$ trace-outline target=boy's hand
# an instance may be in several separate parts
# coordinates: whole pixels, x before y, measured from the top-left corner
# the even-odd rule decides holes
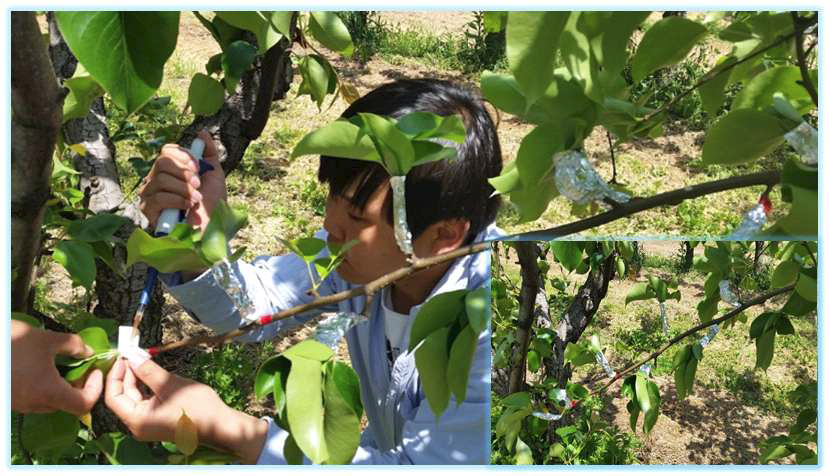
[[[268,427],[267,422],[234,410],[225,404],[212,388],[198,382],[171,374],[150,359],[134,369],[127,361],[120,359],[114,364],[107,377],[105,396],[106,405],[124,422],[138,441],[174,441],[176,424],[184,411],[197,427],[199,442],[231,452],[241,457],[243,463],[251,464],[256,462],[263,446]],[[153,394],[146,397],[137,386],[138,381],[144,382]]]
[[[92,371],[81,388],[74,388],[60,376],[54,362],[55,356],[59,354],[79,358],[91,357],[93,351],[75,334],[53,332],[32,327],[16,320],[11,320],[11,383],[12,387],[11,400],[12,411],[22,412],[46,413],[59,410],[78,415],[88,413],[100,396],[103,388],[103,374],[97,369]]]
[[[209,219],[209,214],[219,200],[225,200],[227,193],[224,173],[218,158],[217,148],[209,134],[203,129],[198,135],[205,143],[203,158],[213,166],[214,170],[205,173],[199,178],[197,163],[182,146],[174,144],[166,144],[139,189],[138,195],[141,199],[139,208],[149,220],[151,227],[154,227],[162,210],[169,208],[187,210],[187,222],[204,230]]]

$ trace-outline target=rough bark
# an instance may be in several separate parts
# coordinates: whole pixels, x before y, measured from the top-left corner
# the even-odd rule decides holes
[[[126,199],[121,187],[119,171],[115,160],[116,149],[110,138],[106,122],[106,113],[103,98],[98,98],[93,103],[86,117],[67,121],[61,129],[67,144],[82,144],[86,150],[85,155],[73,154],[74,166],[80,173],[80,188],[85,197],[85,204],[93,213],[114,213],[130,219],[132,223],[121,228],[115,235],[125,242],[136,227],[146,227],[147,221],[134,202]],[[131,325],[147,273],[147,267],[142,264],[130,267],[122,277],[98,259],[95,290],[98,302],[93,312],[99,316],[116,320],[121,325]],[[60,34],[53,15],[47,14],[50,34],[49,49],[51,60],[61,82],[72,77],[77,66],[77,61]],[[145,346],[157,345],[161,340],[161,309],[164,303],[163,291],[159,285],[152,295],[141,326],[141,344]],[[126,248],[122,245],[116,245],[113,252],[115,261],[126,262]]]
[[[226,174],[235,169],[241,162],[249,144],[260,136],[269,119],[271,102],[285,98],[294,76],[290,57],[292,41],[284,37],[279,43],[270,48],[262,58],[257,59],[252,69],[243,74],[236,93],[227,98],[221,109],[215,114],[209,117],[197,116],[191,125],[186,128],[182,135],[181,143],[188,145],[201,129],[206,129],[216,141],[220,159]],[[296,15],[292,21],[291,29],[293,38],[296,27]],[[251,34],[247,40],[255,45],[255,39]]]
[[[682,269],[687,272],[691,269],[693,265],[694,251],[694,243],[688,241],[684,241],[682,247],[683,245],[683,252],[684,252],[682,265]]]
[[[516,242],[515,246],[518,256],[521,269],[522,282],[519,300],[519,310],[515,342],[510,367],[510,371],[508,393],[520,392],[524,389],[525,383],[526,362],[529,343],[534,316],[535,303],[539,288],[539,271],[537,263],[540,252],[538,245],[534,242]]]
[[[41,226],[46,203],[50,193],[50,176],[52,168],[52,158],[61,121],[64,94],[56,79],[34,12],[11,12],[11,94],[12,116],[11,139],[11,235],[12,269],[11,306],[14,311],[26,311],[35,261],[40,250]]]

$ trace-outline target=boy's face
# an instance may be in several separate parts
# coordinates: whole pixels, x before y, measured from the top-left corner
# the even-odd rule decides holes
[[[383,206],[390,189],[386,184],[377,188],[362,211],[354,207],[347,198],[339,197],[329,193],[326,205],[324,227],[328,233],[328,240],[335,243],[343,243],[354,240],[360,241],[347,252],[344,260],[337,269],[338,274],[349,283],[362,285],[406,265],[405,256],[396,244],[392,225],[386,222]],[[347,197],[352,196],[354,190],[350,187],[343,193]],[[419,247],[415,239],[415,253]]]

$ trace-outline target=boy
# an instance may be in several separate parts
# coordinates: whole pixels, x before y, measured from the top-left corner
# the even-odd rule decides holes
[[[360,378],[362,399],[369,422],[352,463],[370,464],[483,464],[487,463],[490,331],[486,331],[478,340],[465,400],[459,407],[452,401],[438,423],[420,388],[413,352],[407,352],[410,327],[421,305],[432,295],[459,289],[484,287],[489,276],[489,254],[479,253],[418,272],[384,289],[368,309],[369,321],[355,326],[346,335],[351,363]],[[490,117],[477,95],[446,81],[423,79],[398,81],[381,86],[353,103],[342,115],[347,118],[361,111],[396,117],[417,110],[443,115],[460,114],[468,132],[455,160],[428,163],[413,169],[406,178],[407,215],[416,256],[426,257],[448,252],[471,242],[495,238],[494,221],[499,202],[487,180],[501,173],[500,146]],[[121,360],[107,378],[106,403],[141,440],[170,440],[182,408],[196,424],[203,442],[237,453],[245,463],[284,464],[283,445],[288,434],[267,418],[260,420],[228,408],[209,387],[167,373],[150,360],[132,370]],[[318,179],[330,186],[322,238],[337,244],[359,239],[336,272],[319,287],[319,295],[333,294],[366,283],[407,264],[394,239],[389,176],[377,163],[321,156]],[[211,207],[227,193],[213,143],[205,133],[206,145],[205,158],[217,167],[199,180],[190,155],[175,146],[165,146],[141,191],[142,209],[152,223],[163,208],[187,208],[189,222],[204,227]],[[252,264],[236,263],[233,268],[256,307],[256,316],[312,301],[306,292],[311,286],[303,260],[294,255],[257,258]],[[240,327],[243,318],[224,293],[217,292],[211,273],[183,276],[184,283],[167,288],[193,316],[219,333]],[[366,300],[360,296],[305,315],[258,329],[245,336],[245,340],[268,340],[281,331],[327,311],[362,312]],[[146,383],[156,396],[146,400],[136,388],[136,378]]]

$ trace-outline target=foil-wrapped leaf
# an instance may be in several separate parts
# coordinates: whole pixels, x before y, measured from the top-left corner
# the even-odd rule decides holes
[[[239,312],[242,319],[246,322],[253,322],[257,320],[256,307],[252,300],[246,292],[228,260],[225,259],[213,265],[210,270],[216,282],[227,295]]]
[[[613,190],[609,186],[593,167],[582,152],[570,150],[556,154],[553,160],[555,167],[554,178],[556,186],[560,194],[577,204],[582,205],[608,198],[616,202],[627,202],[630,198],[627,194]]]
[[[616,374],[615,370],[612,367],[607,359],[604,355],[602,351],[598,351],[595,355],[595,359],[601,366],[606,374],[609,378],[613,378]]]
[[[409,257],[414,255],[412,243],[412,235],[408,226],[406,212],[405,183],[406,176],[392,176],[390,180],[393,196],[393,210],[394,232],[396,241],[398,246],[405,255]]]
[[[352,312],[338,312],[321,320],[316,329],[312,337],[315,340],[324,344],[335,351],[339,342],[351,328],[369,319],[365,316]]]
[[[751,239],[759,233],[765,225],[767,220],[766,207],[763,203],[759,203],[743,214],[743,219],[739,226],[729,235],[728,239],[743,241]]]
[[[700,339],[699,343],[701,347],[705,348],[714,338],[718,333],[720,331],[720,327],[716,324],[709,327],[707,334]]]
[[[739,298],[736,295],[731,288],[731,283],[727,280],[721,280],[719,283],[719,290],[720,298],[726,303],[734,307],[740,306]]]
[[[785,140],[800,154],[801,161],[809,165],[817,165],[818,161],[818,131],[805,121],[784,135]]]

